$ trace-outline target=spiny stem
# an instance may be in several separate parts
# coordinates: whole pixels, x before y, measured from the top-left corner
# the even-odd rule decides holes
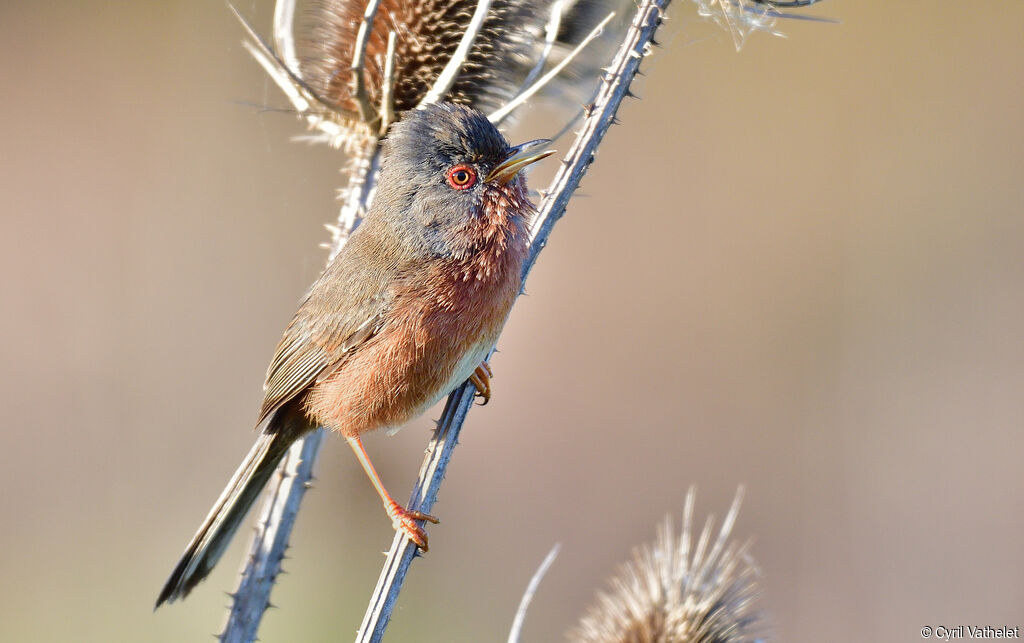
[[[269,598],[271,589],[281,569],[281,564],[303,495],[307,491],[324,433],[324,429],[319,429],[292,446],[269,487],[271,496],[261,509],[254,536],[238,587],[232,596],[232,603],[220,639],[221,643],[249,643],[255,639],[263,613],[270,604]]]
[[[604,79],[602,86],[580,132],[547,192],[531,230],[530,254],[524,267],[524,281],[544,246],[554,225],[563,214],[572,194],[578,186],[635,75],[670,0],[643,0],[633,21]],[[430,443],[408,507],[430,514],[464,421],[473,402],[475,388],[468,382],[451,394]],[[417,551],[416,545],[401,533],[396,534],[357,636],[356,643],[377,643],[381,641],[409,567]]]

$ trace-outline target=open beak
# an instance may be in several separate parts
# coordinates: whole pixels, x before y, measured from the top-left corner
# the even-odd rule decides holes
[[[543,149],[551,141],[547,139],[539,139],[516,146],[511,149],[507,158],[492,169],[485,179],[485,183],[494,181],[501,185],[505,185],[515,177],[522,169],[555,153],[557,150]]]

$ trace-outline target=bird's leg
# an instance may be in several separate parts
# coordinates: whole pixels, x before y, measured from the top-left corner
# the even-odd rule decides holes
[[[485,405],[490,401],[491,393],[490,378],[493,377],[493,372],[487,362],[483,361],[475,370],[469,379],[473,384],[477,391],[477,395],[483,398],[483,405]]]
[[[435,524],[439,522],[436,517],[422,512],[408,510],[395,502],[385,488],[367,454],[360,439],[356,437],[346,437],[348,442],[381,498],[386,511],[391,518],[395,529],[401,531],[421,549],[425,552],[428,551],[428,541],[426,532],[415,521],[428,521]]]

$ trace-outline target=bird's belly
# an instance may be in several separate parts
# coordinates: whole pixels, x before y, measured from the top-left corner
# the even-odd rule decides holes
[[[469,350],[464,355],[454,366],[451,377],[440,386],[435,394],[414,411],[411,417],[416,417],[422,414],[459,386],[468,380],[475,370],[487,357],[494,343],[493,339],[480,343]],[[388,428],[392,432],[397,432],[400,426]]]
[[[328,377],[311,388],[306,398],[306,412],[318,423],[347,435],[357,435],[378,428],[393,429],[420,415],[469,378],[477,366],[484,360],[496,341],[517,292],[517,283],[510,283],[495,297],[470,300],[475,304],[442,313],[435,309],[411,309],[399,311],[381,331],[347,359]]]

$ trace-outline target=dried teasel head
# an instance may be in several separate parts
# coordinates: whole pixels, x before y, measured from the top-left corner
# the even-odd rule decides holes
[[[760,590],[756,580],[759,573],[747,552],[748,546],[728,542],[742,499],[741,488],[716,538],[711,542],[712,520],[708,520],[698,539],[694,542],[692,520],[695,492],[692,487],[687,495],[681,532],[675,535],[668,519],[659,530],[656,542],[636,550],[632,561],[622,566],[610,582],[610,589],[602,593],[567,638],[575,643],[750,643],[760,640],[764,629],[762,619],[755,604]]]
[[[381,0],[367,40],[363,74],[370,103],[379,106],[384,85],[389,33],[395,33],[395,63],[393,106],[396,113],[416,107],[426,95],[454,53],[477,8],[476,0]],[[511,96],[517,87],[504,69],[525,65],[529,58],[531,37],[528,27],[541,20],[541,0],[494,0],[447,99],[489,111]],[[351,69],[360,25],[363,20],[365,3],[341,0],[317,0],[299,28],[300,75],[325,101],[344,110],[358,112]]]
[[[609,21],[601,19],[615,3],[624,4],[630,0],[316,0],[298,6],[294,0],[277,0],[273,46],[261,39],[249,25],[250,49],[320,136],[313,138],[348,147],[381,137],[402,112],[439,99],[470,105],[493,115],[538,81],[542,73],[570,58],[572,64],[560,69],[554,80],[544,86],[545,96],[565,94],[577,108],[584,93],[564,91],[582,85],[576,80],[589,77],[595,82],[603,43],[612,39],[597,36]],[[585,41],[589,48],[584,54],[578,46]]]

